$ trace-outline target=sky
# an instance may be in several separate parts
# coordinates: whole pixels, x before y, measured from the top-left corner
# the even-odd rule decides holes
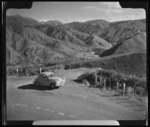
[[[42,21],[58,20],[59,21],[63,23],[66,23],[76,21],[82,22],[90,20],[99,19],[105,20],[111,22],[115,21],[130,20],[141,19],[146,18],[145,10],[143,9],[121,8],[119,2],[33,2],[32,7],[31,9],[8,9],[6,13],[6,15],[20,15],[25,17],[29,17],[41,22]]]

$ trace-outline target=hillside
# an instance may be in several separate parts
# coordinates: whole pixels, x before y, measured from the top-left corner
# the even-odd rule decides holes
[[[9,28],[10,25],[10,29],[12,25],[14,25],[18,28],[20,26],[33,27],[40,24],[39,22],[31,18],[25,17],[23,17],[19,15],[16,15],[12,16],[6,16],[6,24]]]
[[[6,45],[6,49],[7,53],[6,54],[7,64],[21,64],[25,62],[34,63],[46,63],[51,60],[55,61],[54,60],[58,57],[59,58],[63,58],[64,56],[62,54],[55,52],[51,49],[41,44],[26,38],[17,34],[12,32],[11,35],[11,37],[7,36],[7,39],[10,41],[7,41]]]
[[[62,25],[64,24],[56,20],[52,20],[50,21],[42,22],[42,24],[46,24],[56,26]]]
[[[104,29],[104,33],[100,34],[102,33],[98,34],[98,35],[107,41],[113,44],[114,45],[119,43],[127,38],[131,37],[132,36],[142,32],[146,32],[146,23],[144,19],[142,20],[132,20],[126,21],[116,22],[110,23],[110,28],[106,28]]]
[[[18,16],[7,16],[6,23],[6,59],[7,65],[21,65],[26,63],[35,65],[40,64],[49,65],[52,63],[59,63],[67,61],[76,62],[78,63],[84,61],[88,60],[88,66],[92,66],[91,65],[108,69],[115,69],[127,73],[134,73],[140,75],[145,73],[145,68],[146,64],[145,60],[146,44],[146,33],[144,32],[145,28],[145,20],[127,21],[123,21],[115,23],[110,23],[106,21],[102,20],[93,20],[81,23],[82,25],[86,24],[88,26],[83,30],[91,31],[96,29],[107,34],[101,34],[103,37],[98,36],[99,32],[95,33],[87,33],[73,28],[67,25],[57,25],[57,21],[53,21],[48,23],[40,23],[30,18]],[[104,38],[104,35],[108,37],[108,35],[113,39],[119,37],[117,41],[118,44],[108,43]],[[96,54],[101,54],[102,58],[95,54],[96,51]],[[51,24],[52,22],[56,22],[56,24]],[[78,28],[83,28],[81,27],[77,24]],[[107,33],[106,28],[109,32]],[[109,33],[112,31],[111,35]],[[119,32],[113,32],[118,31]]]
[[[76,22],[66,23],[65,25],[71,28],[78,30],[78,31],[90,34],[97,33],[99,31],[100,31],[105,28],[109,27],[109,22],[108,22],[104,20],[89,20],[91,21],[81,22]]]
[[[108,69],[113,69],[119,72],[127,74],[131,74],[139,76],[146,76],[146,54],[144,53],[131,53],[133,54],[122,55],[114,57],[112,57],[108,59],[103,60],[101,64],[103,68]]]
[[[115,71],[123,73],[128,74],[136,75],[142,77],[142,76],[146,76],[146,53],[131,53],[129,54],[123,54],[114,56],[110,56],[102,58],[100,58],[97,60],[90,60],[82,61],[75,63],[70,63],[71,68],[86,67],[90,68],[93,67],[99,67],[105,69],[111,70],[115,70]]]
[[[100,55],[101,57],[106,56],[113,55],[124,54],[131,53],[146,52],[146,33],[144,32],[145,33],[140,33],[123,41],[109,49],[105,51]]]
[[[47,24],[42,24],[37,21],[33,20],[30,18],[22,17],[17,15],[15,16],[7,16],[6,19],[6,42],[7,48],[6,53],[7,64],[21,64],[26,61],[26,62],[33,63],[45,63],[57,61],[64,60],[74,57],[85,57],[84,55],[85,53],[88,58],[88,54],[86,51],[90,48],[99,47],[99,48],[104,50],[108,49],[112,47],[109,43],[102,39],[102,38],[94,36],[91,37],[90,35],[85,33],[79,32],[70,28],[68,28],[62,25],[60,26],[51,25]],[[80,54],[82,55],[78,55],[78,53]],[[93,42],[90,44],[88,43]]]
[[[85,22],[74,22],[65,24],[67,25],[67,26],[82,32],[90,34],[95,34],[100,37],[107,41],[108,42],[114,45],[127,38],[141,32],[145,32],[146,30],[146,20],[144,19],[140,19],[142,20],[131,20],[127,21],[113,22],[109,22],[102,20],[93,20]]]

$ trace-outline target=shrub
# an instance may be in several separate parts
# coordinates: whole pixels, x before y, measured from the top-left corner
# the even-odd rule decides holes
[[[70,69],[71,67],[71,65],[67,65],[69,64],[65,65],[65,68],[63,69]]]
[[[87,79],[85,78],[91,73],[86,73],[88,72],[84,73],[77,78],[78,81],[82,81],[83,79]]]
[[[116,82],[118,81],[119,83],[121,81],[122,77],[119,73],[115,72],[111,75],[111,79]]]
[[[146,86],[146,82],[143,78],[139,78],[136,82],[136,84],[135,82],[136,87],[140,87],[139,86],[143,88],[147,87]]]
[[[95,77],[93,73],[85,73],[81,75],[77,78],[78,83],[79,82],[83,82],[83,80],[87,80],[88,81],[90,85],[94,85],[95,81],[94,83],[95,79],[94,81]]]
[[[93,66],[94,65],[90,62],[85,62],[87,63],[83,63],[84,68],[85,67],[92,68]]]
[[[15,75],[17,74],[16,69],[10,68],[6,70],[8,71],[6,72],[8,76]]]
[[[37,74],[37,70],[33,67],[27,67],[26,69],[28,74],[31,75],[36,75]]]
[[[117,72],[113,70],[99,70],[95,71],[97,72],[98,79],[101,74],[102,79],[103,77],[102,81],[104,78],[108,78],[107,79],[111,80],[111,82],[112,88],[115,83],[112,82],[115,82],[126,83],[126,85],[129,89],[129,87],[133,87],[133,86],[138,89],[141,88],[139,89],[144,89],[144,93],[146,90],[146,77],[143,77],[141,78],[134,75],[126,75],[122,73]],[[95,72],[91,72],[93,73],[85,73],[79,76],[78,79],[78,80],[83,81],[81,80],[85,79],[91,84],[89,85],[94,85],[95,83]],[[138,91],[137,93],[139,94]]]
[[[133,75],[129,75],[127,76],[126,77],[125,82],[127,85],[132,87],[136,85],[136,84],[139,79],[138,80],[137,76]]]
[[[73,69],[81,67],[82,66],[78,63],[74,64],[73,64],[71,68]]]
[[[45,64],[46,67],[51,66],[57,65],[55,64],[57,63],[52,63],[50,62]]]

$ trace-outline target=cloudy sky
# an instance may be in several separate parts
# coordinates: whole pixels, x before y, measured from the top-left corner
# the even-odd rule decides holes
[[[118,2],[33,2],[32,7],[31,9],[8,9],[6,14],[9,15],[14,15],[18,14],[25,17],[30,17],[36,20],[40,21],[57,20],[63,23],[71,22],[74,21],[78,21],[83,22],[89,20],[97,19],[101,19],[109,21],[113,21],[128,20],[141,19],[146,17],[145,14],[145,10],[143,9],[130,9],[132,8],[125,9],[121,8],[121,7]]]

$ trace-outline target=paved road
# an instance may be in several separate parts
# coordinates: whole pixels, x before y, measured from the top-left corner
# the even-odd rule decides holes
[[[144,119],[141,115],[132,112],[120,106],[112,105],[114,104],[111,105],[103,100],[101,101],[97,101],[91,98],[86,95],[78,94],[78,92],[76,93],[70,93],[66,91],[64,90],[68,88],[73,88],[65,84],[62,88],[54,90],[51,90],[35,88],[36,87],[32,85],[32,82],[35,77],[27,77],[23,78],[9,77],[7,81],[7,119],[10,120],[107,120],[140,120]]]

